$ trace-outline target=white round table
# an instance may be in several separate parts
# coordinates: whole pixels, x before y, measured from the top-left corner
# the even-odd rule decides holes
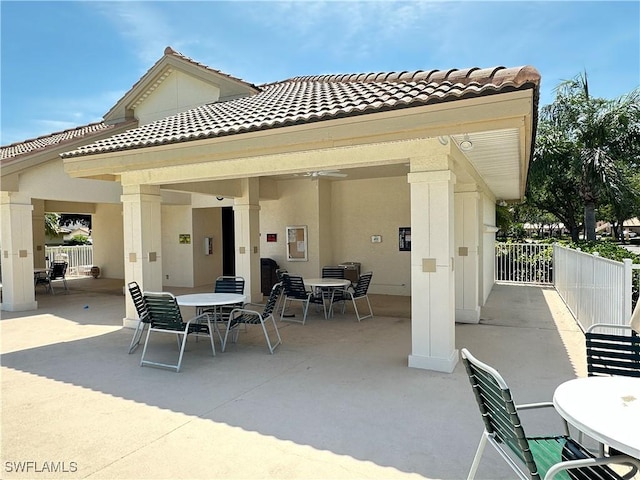
[[[207,293],[201,293],[180,295],[175,298],[180,306],[203,307],[211,307],[235,304],[244,302],[246,299],[246,295],[230,293],[218,293],[211,292]]]
[[[326,318],[331,317],[333,313],[332,305],[334,298],[335,290],[343,290],[351,285],[351,281],[346,279],[332,278],[303,278],[303,281],[306,286],[312,288],[322,288],[327,289],[330,293],[329,304],[329,308],[328,312],[325,305],[323,305]],[[324,302],[324,296],[323,294],[323,304]]]
[[[218,327],[218,323],[221,319],[218,314],[217,308],[226,305],[242,304],[246,299],[246,295],[242,294],[228,293],[221,293],[210,292],[204,293],[188,294],[176,296],[177,303],[181,306],[196,307],[196,315],[202,314],[205,308],[213,307],[214,315],[214,319],[213,324],[221,342],[223,342],[222,335]]]
[[[303,278],[304,284],[310,287],[343,288],[345,288],[351,285],[351,281],[346,279],[332,278]]]
[[[640,458],[640,378],[622,377],[594,377],[580,378],[568,381],[557,387],[553,397],[553,403],[556,409],[561,416],[581,431],[603,444],[608,445],[636,458]]]

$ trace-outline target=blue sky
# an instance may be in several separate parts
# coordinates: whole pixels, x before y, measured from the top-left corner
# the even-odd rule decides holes
[[[534,65],[542,75],[541,106],[552,102],[557,84],[587,70],[592,94],[609,99],[629,92],[640,85],[640,1],[587,1],[508,1],[371,2],[249,1],[40,2],[1,0],[1,105],[0,144],[6,145],[99,120],[161,56],[166,45],[201,63],[256,84],[302,75],[503,66]]]

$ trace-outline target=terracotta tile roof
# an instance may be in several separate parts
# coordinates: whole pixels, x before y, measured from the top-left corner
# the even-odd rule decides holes
[[[3,164],[11,161],[15,158],[24,155],[38,152],[50,147],[59,146],[85,138],[90,139],[94,134],[99,133],[103,134],[109,130],[114,128],[116,125],[107,125],[102,122],[97,122],[50,134],[0,147],[0,160]]]
[[[533,89],[536,104],[541,76],[534,67],[525,66],[512,68],[498,67],[486,69],[473,68],[464,70],[399,72],[298,77],[261,86],[261,91],[254,95],[228,101],[204,105],[113,136],[62,154],[66,158],[211,138],[392,110],[440,103],[525,89]]]

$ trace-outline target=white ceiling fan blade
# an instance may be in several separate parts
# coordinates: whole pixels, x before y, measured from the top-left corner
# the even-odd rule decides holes
[[[302,177],[307,177],[315,180],[321,177],[330,177],[343,178],[349,175],[342,173],[338,170],[321,170],[319,171],[309,171],[305,173],[293,174],[293,176]]]
[[[342,177],[341,178],[347,177],[347,174],[341,173],[337,170],[332,170],[328,171],[318,171],[317,174],[319,176]]]

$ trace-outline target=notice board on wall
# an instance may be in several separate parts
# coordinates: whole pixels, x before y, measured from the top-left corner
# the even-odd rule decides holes
[[[287,226],[286,236],[287,240],[287,260],[292,261],[307,261],[307,226]]]

